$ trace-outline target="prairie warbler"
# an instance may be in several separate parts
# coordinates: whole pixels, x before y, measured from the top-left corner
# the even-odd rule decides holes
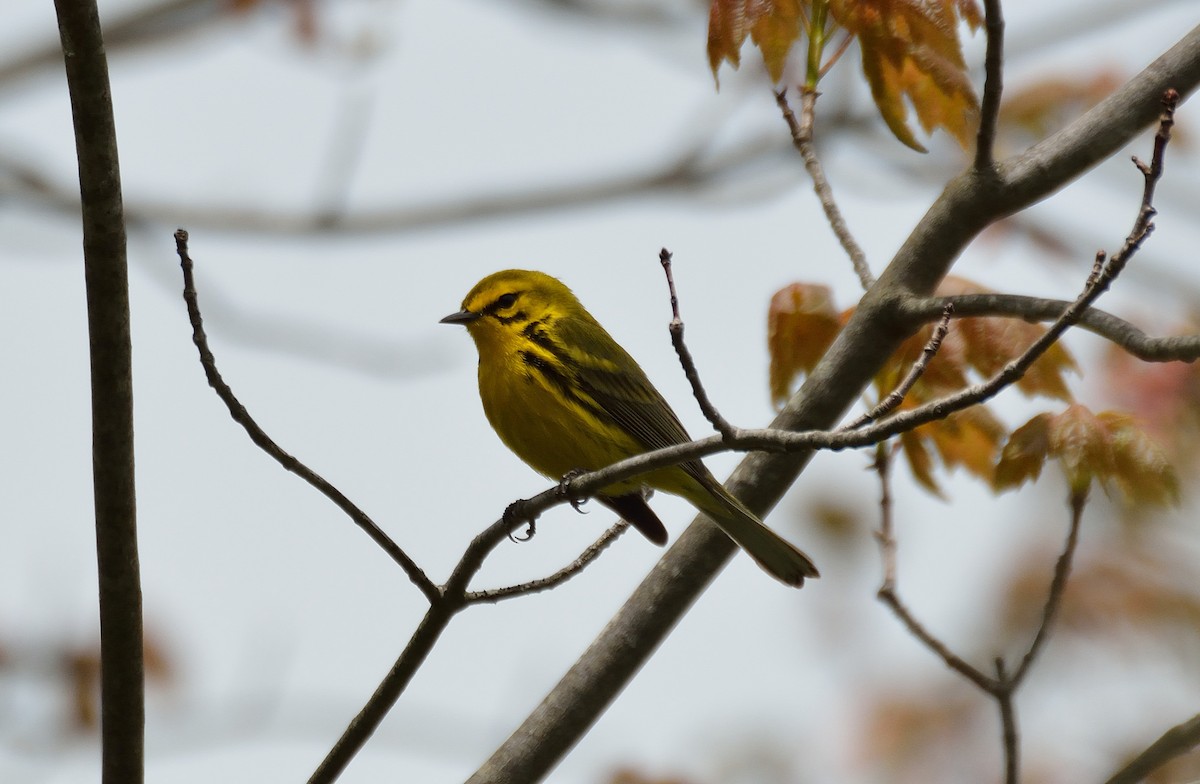
[[[440,322],[466,326],[479,353],[478,386],[487,419],[506,446],[537,471],[556,480],[575,470],[597,470],[625,458],[690,440],[675,414],[632,357],[601,326],[562,282],[539,271],[507,270],[485,277],[467,295],[460,310]],[[604,488],[596,498],[660,546],[668,541],[666,529],[644,499],[644,485],[683,497],[702,511],[771,575],[790,585],[800,586],[805,578],[819,575],[808,556],[771,531],[722,487],[698,459]]]

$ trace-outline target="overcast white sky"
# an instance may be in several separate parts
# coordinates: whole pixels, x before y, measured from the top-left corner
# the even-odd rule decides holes
[[[424,605],[402,573],[332,506],[253,447],[206,385],[190,341],[171,234],[177,224],[190,228],[209,335],[223,373],[268,433],[364,507],[436,580],[445,576],[466,543],[513,499],[547,486],[487,430],[474,387],[474,349],[464,333],[437,324],[480,276],[510,265],[542,269],[562,278],[640,361],[695,434],[706,431],[670,347],[658,248],[672,249],[690,344],[712,395],[729,419],[752,426],[767,421],[765,305],[776,288],[797,278],[830,284],[851,305],[856,282],[822,222],[797,159],[779,158],[699,196],[664,195],[409,232],[323,236],[264,235],[207,228],[186,210],[130,231],[141,532],[146,622],[177,661],[174,686],[150,694],[149,782],[303,781],[395,660]],[[671,159],[716,127],[718,147],[784,129],[751,61],[715,92],[703,53],[703,18],[660,38],[546,13],[540,4],[473,0],[359,0],[319,8],[326,41],[313,52],[296,44],[284,11],[261,10],[156,48],[114,55],[111,67],[128,204],[297,212],[326,206],[328,154],[348,113],[361,112],[369,127],[348,195],[349,211],[430,203],[627,173]],[[802,499],[852,489],[867,514],[877,491],[856,453],[820,457],[769,522],[815,557],[825,575],[798,593],[781,588],[740,555],[551,780],[593,784],[619,764],[709,781],[802,780],[727,772],[763,749],[812,780],[871,781],[849,737],[865,690],[908,672],[940,669],[874,602],[875,565],[868,542],[852,557],[804,526]],[[6,379],[0,417],[0,633],[26,661],[65,639],[85,646],[96,634],[85,317],[77,219],[9,198],[0,203],[0,362]],[[628,535],[583,576],[555,592],[461,614],[345,781],[449,782],[465,778],[553,685],[660,555],[650,544]],[[1035,531],[1033,520],[1006,524],[958,509],[1022,510],[1022,500],[955,483],[951,507],[899,487],[905,595],[948,636],[970,634],[977,594],[946,586],[991,587],[996,553]],[[1038,250],[1014,237],[982,244],[962,260],[960,274],[1025,292],[1068,296],[1098,243],[1116,247],[1135,213],[1139,184],[1119,160],[1036,214],[1080,246],[1077,265],[1034,264]],[[936,164],[891,145],[879,155],[830,143],[827,162],[835,189],[877,272],[940,189],[914,183],[903,168]],[[52,734],[62,706],[45,680],[0,679],[0,781],[94,782],[98,770],[95,744]],[[53,72],[0,85],[0,156],[18,159],[72,188],[74,153],[65,85]],[[1069,77],[1108,64],[1133,73],[1197,21],[1188,3],[1147,3],[1142,18],[1015,63],[1011,84],[1049,70]],[[533,543],[501,547],[477,585],[515,582],[551,572],[595,538],[611,518],[595,507],[584,517],[559,508],[544,520]],[[0,52],[13,55],[55,36],[50,0],[6,0]],[[1197,240],[1197,226],[1167,217],[1195,206],[1165,207],[1149,258],[1163,270]],[[1047,3],[1006,2],[1013,47],[1039,36]],[[1033,706],[1024,718],[1027,737],[1079,714],[1080,706]],[[692,517],[686,503],[660,496],[654,504],[675,537]],[[1103,3],[1058,2],[1055,13],[1102,15]],[[342,50],[352,41],[379,49],[359,63]],[[1080,771],[1101,773],[1109,762],[1082,755]],[[727,456],[709,461],[719,476],[736,463]],[[102,2],[105,16],[139,3]]]

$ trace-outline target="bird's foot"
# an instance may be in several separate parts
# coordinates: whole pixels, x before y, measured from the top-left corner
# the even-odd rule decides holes
[[[562,497],[566,497],[568,501],[574,510],[582,514],[588,513],[582,507],[589,499],[577,497],[571,494],[570,483],[577,478],[589,472],[583,469],[578,468],[570,470],[562,477],[559,483],[557,492]]]
[[[526,502],[522,500],[517,500],[507,506],[503,514],[503,519],[509,527],[508,539],[515,543],[522,543],[531,540],[536,532],[536,521],[526,513]],[[513,531],[523,522],[526,526],[524,534],[518,534]]]

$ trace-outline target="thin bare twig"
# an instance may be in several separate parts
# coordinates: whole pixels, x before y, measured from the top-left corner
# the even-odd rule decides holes
[[[217,368],[203,325],[194,278],[193,265],[188,246],[188,232],[182,228],[174,233],[184,279],[184,297],[193,331],[193,341],[197,348],[209,384],[225,404],[232,418],[243,427],[253,442],[283,467],[298,476],[324,495],[344,512],[404,570],[413,584],[433,603],[441,599],[441,591],[409,556],[358,507],[334,486],[299,460],[282,449],[257,423],[238,399]]]
[[[893,592],[897,582],[897,544],[894,532],[893,501],[891,491],[891,464],[895,449],[887,443],[876,444],[875,459],[872,466],[880,480],[880,527],[875,536],[880,548],[883,575],[880,591]]]
[[[987,44],[985,58],[985,83],[980,109],[980,123],[978,128],[974,166],[977,171],[989,171],[995,166],[994,152],[1003,84],[1004,33],[1005,26],[1000,0],[984,0],[986,23]]]
[[[876,450],[876,458],[872,466],[879,478],[881,491],[880,504],[880,528],[875,535],[880,547],[883,577],[876,597],[887,606],[914,636],[928,647],[949,667],[986,692],[991,693],[996,687],[996,682],[956,654],[946,645],[923,626],[900,599],[897,593],[897,568],[896,561],[897,543],[894,535],[893,510],[890,488],[890,472],[893,450],[885,444],[878,444]]]
[[[701,380],[693,358],[684,341],[684,325],[680,315],[678,298],[676,292],[672,269],[672,255],[666,248],[662,248],[659,255],[659,260],[664,272],[668,286],[673,317],[669,327],[672,343],[697,401],[703,414],[727,442],[736,437],[737,429],[721,415],[709,397]]]
[[[467,591],[469,582],[478,572],[487,556],[518,527],[537,518],[541,512],[557,504],[570,502],[557,487],[530,499],[521,499],[510,505],[501,517],[473,539],[458,562],[442,590],[441,597],[431,606],[406,647],[364,706],[354,718],[309,779],[309,784],[332,784],[371,736],[397,701],[454,615],[471,604],[491,600],[497,591]],[[614,529],[605,534],[574,563],[543,581],[532,581],[529,593],[560,584],[594,561],[619,532]],[[511,589],[497,589],[505,593]],[[551,585],[538,584],[553,581]]]
[[[1017,684],[1008,676],[1004,659],[997,656],[994,661],[996,683],[1001,686],[993,693],[1000,711],[1005,764],[1005,784],[1019,784],[1020,751],[1015,710],[1013,699],[1015,690]]]
[[[949,330],[949,326],[954,310],[953,303],[947,303],[943,310],[941,319],[924,347],[921,355],[910,369],[905,378],[876,406],[849,424],[847,429],[856,429],[870,422],[875,421],[894,410],[899,406],[924,373],[929,363],[937,353]]]
[[[376,689],[309,778],[307,784],[332,784],[371,737],[386,714],[399,698],[455,615],[461,610],[463,605],[440,599],[430,606],[402,652]]]
[[[1073,558],[1077,548],[1079,531],[1087,497],[1086,492],[1074,492],[1070,499],[1071,519],[1067,540],[1055,566],[1054,574],[1043,610],[1041,622],[1029,647],[1015,671],[1010,674],[1002,657],[994,659],[996,675],[989,692],[997,702],[1001,719],[1005,765],[1005,784],[1018,784],[1020,752],[1014,701],[1015,695],[1049,636],[1062,603]]]
[[[883,576],[877,597],[890,609],[912,634],[948,666],[995,699],[1000,713],[1005,763],[1005,784],[1016,784],[1019,780],[1019,742],[1014,701],[1015,694],[1044,645],[1052,628],[1064,594],[1072,560],[1077,547],[1079,529],[1086,498],[1084,493],[1073,494],[1071,500],[1071,523],[1067,540],[1057,562],[1040,624],[1032,642],[1016,671],[1009,675],[1003,658],[994,658],[995,676],[991,678],[953,652],[949,647],[925,628],[899,598],[897,591],[896,545],[890,490],[890,465],[893,452],[884,443],[876,446],[876,459],[873,465],[880,479],[881,489],[880,507],[881,521],[876,537],[880,546]]]
[[[951,669],[955,671],[984,691],[990,694],[996,693],[997,685],[994,679],[986,675],[949,649],[949,647],[925,628],[908,609],[899,598],[895,590],[886,590],[881,588],[877,595],[879,600],[885,604],[917,639],[933,652]]]
[[[815,106],[819,93],[809,90],[801,90],[801,119],[797,119],[788,102],[785,88],[775,94],[776,102],[791,133],[794,145],[801,155],[813,183],[813,187],[832,230],[848,256],[864,290],[874,284],[874,279],[864,252],[853,236],[836,202],[813,143],[813,130],[815,122]]]
[[[465,592],[463,599],[466,604],[487,603],[496,603],[519,596],[540,592],[554,588],[577,575],[600,555],[610,545],[629,528],[629,524],[622,520],[611,527],[599,538],[581,553],[576,560],[549,576],[520,584],[499,588]]]
[[[1072,563],[1077,546],[1083,511],[1086,505],[1086,494],[1076,493],[1071,496],[1071,520],[1067,539],[1063,549],[1056,563],[1050,588],[1043,611],[1041,623],[1029,648],[1007,683],[1014,690],[1026,676],[1033,662],[1043,647],[1060,609]]]

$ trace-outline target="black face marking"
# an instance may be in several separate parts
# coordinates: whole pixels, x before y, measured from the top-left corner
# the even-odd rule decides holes
[[[521,323],[528,320],[529,318],[528,314],[522,310],[515,313],[509,316],[501,316],[493,312],[490,315],[498,321],[503,324]]]
[[[550,321],[550,317],[548,316],[540,320],[532,321],[523,328],[522,335],[533,343],[545,349],[556,356],[560,356],[562,353],[558,346],[550,336],[549,332],[545,329],[545,324]]]
[[[520,323],[529,320],[528,314],[522,310],[506,316],[499,315],[499,312],[508,310],[515,306],[518,299],[523,292],[516,291],[506,293],[498,297],[483,309],[482,313],[495,319],[503,324]]]

